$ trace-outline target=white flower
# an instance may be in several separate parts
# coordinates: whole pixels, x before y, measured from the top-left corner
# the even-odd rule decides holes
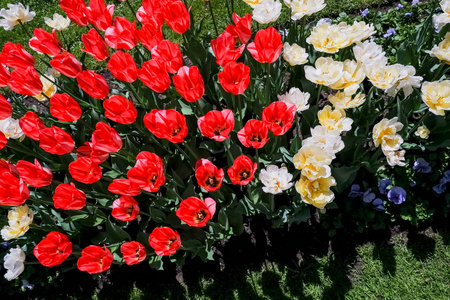
[[[395,86],[399,80],[404,78],[406,75],[401,73],[403,66],[399,64],[391,65],[385,65],[371,64],[365,67],[366,75],[371,83],[376,87],[383,90],[387,90]]]
[[[333,152],[323,148],[317,144],[302,146],[298,152],[293,159],[294,165],[296,169],[302,170],[301,174],[312,180],[323,177],[329,177],[331,174],[331,170],[330,165],[334,156]]]
[[[405,166],[405,160],[404,156],[405,154],[405,150],[397,151],[395,151],[383,150],[383,152],[386,157],[387,161],[390,166]]]
[[[5,275],[3,276],[9,281],[10,281],[18,277],[24,270],[25,253],[23,251],[18,245],[16,248],[11,248],[9,253],[5,255],[4,260],[4,267],[7,271]]]
[[[283,50],[283,57],[291,66],[304,64],[308,62],[308,54],[305,49],[296,44],[295,43],[291,45],[288,43],[284,43]]]
[[[333,159],[335,158],[335,154],[343,149],[345,145],[341,138],[339,130],[329,130],[324,126],[318,125],[311,130],[311,137],[307,138],[302,141],[302,148],[311,145],[317,145],[327,152],[333,153]]]
[[[387,92],[389,96],[395,96],[399,90],[403,89],[403,91],[406,97],[410,95],[413,91],[413,87],[419,88],[424,77],[418,76],[414,76],[416,72],[415,67],[408,65],[409,66],[398,65],[399,69],[399,79],[394,86],[388,89]]]
[[[440,5],[443,11],[443,13],[438,15],[434,15],[433,17],[433,21],[436,29],[440,30],[443,27],[447,24],[450,23],[450,0],[442,0],[440,3]]]
[[[0,10],[0,17],[4,17],[0,21],[0,26],[4,28],[4,29],[8,31],[13,29],[19,22],[25,23],[31,21],[35,16],[35,12],[29,12],[29,6],[24,7],[22,3],[16,4],[7,4],[8,9],[4,9],[4,8]]]
[[[346,59],[343,64],[343,73],[339,80],[333,84],[329,85],[330,88],[338,90],[343,88],[347,94],[351,94],[355,93],[358,88],[360,83],[365,79],[365,74],[364,69],[361,64],[356,62],[357,61]]]
[[[430,131],[426,125],[421,125],[423,126],[418,127],[415,133],[416,136],[418,136],[423,139],[428,139],[429,137]]]
[[[434,45],[434,46],[431,51],[424,51],[434,57],[438,58],[438,59],[447,64],[450,64],[450,32],[447,32],[445,36],[444,40],[439,43],[438,45]]]
[[[376,31],[374,28],[373,24],[367,24],[363,21],[357,22],[356,21],[347,29],[349,29],[348,34],[350,37],[353,43],[361,42],[363,40],[368,38],[376,33]]]
[[[372,132],[374,144],[377,148],[380,144],[383,151],[391,151],[398,150],[403,142],[402,137],[396,133],[403,129],[403,123],[397,122],[398,118],[395,117],[389,120],[385,118],[375,125]]]
[[[323,0],[291,0],[289,5],[287,5],[291,8],[292,12],[292,17],[291,15],[292,20],[299,20],[305,16],[309,16],[323,9],[326,5]]]
[[[293,179],[293,175],[289,173],[286,167],[279,168],[278,166],[274,165],[269,165],[259,173],[259,178],[264,185],[263,190],[266,193],[277,194],[282,193],[282,191],[286,190],[292,187],[293,183],[290,181]]]
[[[421,88],[422,96],[422,101],[428,106],[430,111],[434,114],[444,116],[446,111],[450,110],[450,80],[444,80],[440,82],[439,81],[429,82],[424,82]]]
[[[43,85],[42,92],[41,94],[34,96],[34,98],[40,101],[44,101],[53,96],[57,91],[57,87],[53,82],[56,80],[51,76],[41,76],[40,79]],[[46,95],[47,97],[43,96]]]
[[[19,122],[18,120],[14,119],[11,117],[8,118],[3,120],[0,120],[0,131],[5,135],[8,140],[10,138],[15,139],[20,139],[24,134],[20,127]]]
[[[305,72],[305,77],[310,81],[314,83],[323,85],[328,86],[336,82],[343,76],[344,72],[344,66],[343,62],[338,61],[334,61],[331,57],[321,57],[316,60],[315,64],[315,68],[311,66],[304,66]]]
[[[327,97],[331,104],[332,103],[335,108],[340,109],[346,109],[353,108],[357,107],[361,105],[366,101],[365,94],[359,93],[355,95],[345,92],[338,91],[335,95],[331,94]]]
[[[331,106],[327,105],[323,109],[318,112],[318,118],[321,125],[325,127],[329,130],[338,130],[340,133],[345,131],[349,131],[353,122],[351,118],[346,117],[345,111],[337,108],[333,110]]]
[[[289,92],[283,95],[278,95],[278,100],[283,102],[286,103],[294,104],[296,106],[297,112],[300,112],[308,109],[309,107],[308,101],[310,97],[310,94],[306,92],[303,92],[299,89],[294,87],[289,90]]]
[[[13,239],[22,236],[29,230],[29,226],[33,221],[34,212],[26,205],[18,206],[8,212],[8,222],[9,226],[5,226],[1,231],[1,235],[4,241]]]
[[[52,68],[48,68],[45,74],[48,77],[52,76],[50,77],[56,78],[61,76],[61,73],[56,70],[57,69]]]
[[[70,22],[71,22],[69,18],[64,18],[63,16],[56,13],[54,14],[53,15],[53,19],[46,17],[44,17],[45,23],[50,27],[55,29],[59,31],[66,29],[70,24]]]
[[[281,13],[282,4],[280,2],[273,0],[264,0],[261,4],[257,4],[254,8],[253,13],[253,19],[259,23],[262,24],[267,24],[273,22],[275,22],[279,17]]]
[[[356,60],[365,66],[370,64],[383,65],[387,65],[387,59],[385,56],[385,52],[383,52],[382,47],[373,42],[365,41],[364,43],[358,42],[356,44],[353,48],[353,52]]]

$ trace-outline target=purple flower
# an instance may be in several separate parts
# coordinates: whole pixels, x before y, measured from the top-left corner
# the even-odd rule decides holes
[[[433,187],[433,189],[437,194],[441,194],[445,192],[446,190],[446,184],[443,184],[441,183]]]
[[[372,190],[370,189],[368,189],[365,193],[364,191],[363,200],[366,203],[371,203],[376,197],[376,195],[370,191]]]
[[[382,205],[378,205],[380,206],[376,206],[375,209],[375,210],[380,211],[384,211],[385,209],[386,208]]]
[[[0,244],[0,248],[5,249],[9,249],[11,246],[12,245],[8,242],[3,242]]]
[[[401,4],[398,4],[397,9],[398,10],[400,10],[404,8],[405,7]]]
[[[350,189],[350,193],[349,193],[348,197],[353,198],[361,197],[363,194],[364,193],[360,191],[361,187],[357,184],[353,184]]]
[[[395,35],[396,33],[394,29],[393,28],[389,28],[391,29],[388,29],[386,34],[385,34],[382,36],[386,38],[392,36],[390,35]]]
[[[405,13],[404,17],[409,19],[412,15],[412,13]]]
[[[411,5],[414,6],[418,4],[419,2],[419,0],[413,0]]]
[[[410,186],[413,187],[417,185],[417,182],[413,180],[411,181],[410,182]]]
[[[381,179],[378,184],[379,192],[384,195],[385,195],[387,191],[386,190],[388,186],[392,185],[392,181],[389,179]]]
[[[376,198],[372,203],[374,206],[378,206],[383,204],[383,202],[380,198]]]
[[[444,174],[443,178],[446,182],[446,183],[450,182],[450,170],[448,170],[444,172]]]
[[[403,203],[406,199],[406,191],[401,187],[393,186],[389,191],[387,195],[388,200],[393,203],[398,205],[399,204]]]
[[[424,173],[426,174],[431,172],[432,171],[431,167],[427,161],[426,162],[423,158],[419,158],[414,162],[413,169],[414,170],[420,173]]]
[[[369,10],[366,8],[363,12],[362,10],[361,16],[364,17],[368,15],[369,14]]]
[[[25,279],[22,280],[22,285],[24,289],[26,289],[33,290],[34,288],[34,284],[29,283],[29,281]]]

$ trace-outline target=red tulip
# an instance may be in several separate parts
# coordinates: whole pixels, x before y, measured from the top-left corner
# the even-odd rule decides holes
[[[136,34],[136,26],[135,22],[132,23],[123,17],[116,17],[114,20],[113,25],[106,29],[105,36],[105,40],[108,45],[112,48],[117,49],[122,49],[129,50],[133,48],[138,42],[138,38]]]
[[[180,205],[175,214],[184,222],[190,226],[195,227],[204,227],[210,219],[212,219],[216,209],[216,202],[211,198],[206,198],[204,202],[200,199],[195,197],[189,197],[181,202]]]
[[[56,35],[56,31],[54,28],[51,34],[41,28],[37,28],[33,30],[35,36],[30,39],[29,44],[30,48],[31,48],[39,53],[43,53],[52,56],[56,55],[60,53],[62,49],[62,47]]]
[[[162,27],[163,27],[164,21],[162,14],[162,7],[160,2],[156,1],[154,2],[159,6],[154,8],[150,6],[148,10],[144,7],[145,3],[145,1],[143,1],[143,6],[141,6],[138,10],[136,14],[137,19],[144,25],[148,25],[161,31]]]
[[[125,196],[136,196],[140,194],[141,190],[141,188],[128,179],[114,179],[112,183],[108,186],[108,192],[109,190],[112,194],[113,193]]]
[[[31,65],[25,69],[21,68],[18,68],[12,71],[10,80],[8,83],[8,87],[15,92],[23,95],[34,96],[39,95],[42,91],[43,85],[36,70]]]
[[[70,135],[62,129],[55,126],[51,126],[50,128],[46,128],[41,131],[39,136],[40,144],[39,146],[46,151],[52,154],[63,155],[71,152],[74,148],[74,142]]]
[[[103,106],[105,110],[105,116],[109,119],[115,122],[123,124],[132,124],[136,120],[137,116],[137,111],[135,107],[132,102],[121,96],[117,95],[113,95],[108,99],[103,102]]]
[[[143,151],[136,157],[137,161],[134,167],[133,167],[128,171],[127,176],[131,183],[149,192],[157,192],[161,186],[165,185],[165,178],[163,166],[163,163],[160,157],[153,153]]]
[[[94,163],[99,164],[103,163],[105,161],[109,158],[109,152],[100,151],[92,148],[92,143],[86,142],[85,141],[85,145],[78,148],[77,150],[77,154],[76,154],[78,158],[83,157],[91,158]]]
[[[36,113],[30,111],[26,111],[28,112],[24,116],[19,119],[19,125],[22,130],[26,136],[36,141],[39,141],[41,131],[47,128],[44,123],[36,114]]]
[[[149,237],[149,242],[150,246],[154,249],[157,255],[170,255],[175,253],[181,246],[181,240],[180,236],[178,232],[168,227],[156,227],[152,232]]]
[[[137,67],[135,62],[129,53],[125,53],[121,51],[117,51],[112,54],[110,59],[107,65],[107,67],[111,72],[116,79],[127,82],[134,82],[137,78]]]
[[[162,31],[158,28],[150,24],[144,24],[141,29],[137,29],[137,35],[140,41],[147,49],[151,51],[154,47],[158,45],[163,39]]]
[[[122,147],[123,143],[118,133],[111,127],[107,124],[103,122],[98,122],[96,125],[96,129],[92,135],[92,148],[99,151],[104,152],[115,152],[119,151]]]
[[[0,55],[0,63],[8,67],[15,68],[25,69],[29,67],[33,67],[35,63],[33,56],[27,52],[21,44],[14,44],[11,42],[7,42],[4,46]]]
[[[199,128],[202,135],[216,141],[223,141],[229,138],[229,133],[233,130],[235,123],[234,116],[232,111],[228,109],[225,109],[221,111],[216,111],[216,110],[208,112],[205,116],[199,118],[197,123]]]
[[[107,97],[109,93],[109,88],[105,78],[101,75],[89,70],[81,71],[76,78],[80,88],[92,97],[98,99],[103,99]]]
[[[84,192],[76,188],[73,182],[69,184],[62,183],[57,186],[54,193],[53,198],[55,208],[59,209],[70,210],[78,210],[83,208],[86,204],[86,196]]]
[[[196,162],[195,169],[195,176],[200,187],[208,191],[214,191],[220,189],[224,175],[223,169],[218,169],[213,163],[206,159],[201,159]]]
[[[114,201],[113,203],[112,216],[117,219],[123,221],[130,221],[135,220],[140,211],[138,203],[135,199],[129,196],[122,196]]]
[[[153,59],[158,60],[164,63],[166,68],[166,71],[173,74],[177,73],[179,69],[183,66],[183,61],[181,53],[178,44],[172,42],[168,40],[162,40],[158,45],[151,49],[151,54]]]
[[[225,31],[225,32],[219,35],[216,39],[211,41],[211,47],[213,51],[216,58],[216,62],[221,66],[225,66],[230,62],[235,62],[240,56],[245,49],[245,45],[241,45],[239,48],[235,49],[235,40],[233,36],[229,33]]]
[[[180,1],[169,1],[169,3],[164,6],[163,13],[163,17],[166,22],[171,29],[177,33],[182,34],[188,30],[190,26],[190,16],[185,4]]]
[[[71,255],[72,251],[72,244],[66,235],[58,232],[52,231],[40,242],[34,247],[33,253],[38,260],[43,266],[50,267],[60,264]]]
[[[227,25],[226,31],[233,35],[234,36],[238,37],[241,42],[241,43],[245,44],[248,42],[252,35],[251,28],[252,14],[248,14],[241,18],[235,13],[233,13],[232,17],[235,24],[235,26],[231,25]]]
[[[230,62],[223,69],[218,75],[219,82],[226,92],[231,93],[237,95],[244,93],[250,82],[250,68],[242,63]]]
[[[5,87],[9,81],[11,77],[10,71],[0,63],[0,87]]]
[[[261,63],[271,63],[277,60],[281,52],[283,44],[282,45],[281,36],[274,27],[269,27],[269,28],[258,31],[255,36],[255,41],[251,43],[247,46],[248,51],[250,52],[254,59]]]
[[[85,14],[89,22],[100,30],[105,31],[112,23],[112,16],[114,12],[114,5],[110,5],[106,6],[104,0],[89,0],[89,6],[85,10]]]
[[[262,121],[269,123],[269,129],[276,135],[282,135],[286,133],[291,127],[295,116],[296,110],[296,106],[293,104],[287,104],[281,101],[277,101],[272,103],[267,107],[263,110]]]
[[[0,170],[0,205],[15,206],[22,205],[28,198],[30,193],[28,188],[24,181],[19,178],[17,170],[12,166],[7,166],[10,164],[4,163]]]
[[[86,5],[84,0],[60,0],[59,4],[62,10],[64,10],[71,21],[80,26],[86,26],[88,25],[88,21],[86,15],[85,16]]]
[[[248,121],[242,129],[237,133],[238,138],[242,144],[246,147],[252,147],[256,149],[261,148],[266,144],[269,139],[268,136],[268,125],[266,122],[253,119]]]
[[[0,159],[0,174],[4,172],[2,171],[6,171],[10,173],[17,178],[19,178],[19,173],[16,168],[15,165],[8,161],[6,161],[2,159]]]
[[[34,164],[23,160],[19,160],[16,165],[16,169],[18,170],[20,178],[25,181],[29,185],[35,187],[41,187],[51,185],[53,177],[51,170],[42,167],[36,158]]]
[[[162,93],[166,91],[170,86],[171,82],[170,77],[165,68],[165,64],[159,60],[152,59],[143,63],[142,68],[138,70],[138,75],[141,81],[148,87],[154,91],[158,93]]]
[[[189,102],[195,102],[203,96],[205,92],[205,88],[203,79],[197,67],[195,66],[188,67],[184,66],[178,70],[178,72],[173,78],[173,82],[176,89],[185,100]]]
[[[85,52],[91,56],[98,61],[102,61],[109,57],[109,52],[108,47],[105,41],[96,30],[92,28],[87,33],[82,35],[82,41],[84,45],[85,49],[81,49],[81,51]]]
[[[244,155],[242,155],[236,158],[232,166],[228,169],[227,174],[228,172],[229,177],[233,184],[242,185],[246,185],[253,180],[257,167],[257,163],[253,163],[251,159]]]
[[[69,164],[69,172],[74,179],[80,182],[87,184],[91,184],[98,181],[102,176],[102,171],[99,165],[90,158],[85,157],[81,157],[74,161]]]
[[[5,147],[7,143],[7,139],[4,133],[2,132],[0,132],[0,150],[4,148]]]
[[[86,271],[90,274],[94,274],[103,272],[109,269],[113,261],[113,255],[105,245],[104,249],[98,246],[91,245],[82,250],[81,255],[77,262],[77,266],[80,271]]]
[[[9,101],[2,96],[0,94],[0,120],[3,120],[9,118],[12,114],[12,107]]]
[[[51,115],[61,121],[70,122],[78,120],[82,116],[82,111],[77,101],[75,101],[70,95],[63,93],[65,94],[54,94],[50,99],[50,111]]]
[[[164,138],[174,143],[182,143],[188,132],[188,128],[186,124],[185,116],[179,113],[172,109],[164,110],[160,110],[154,109],[149,113],[145,115],[144,119],[144,123],[148,130],[152,133],[159,138]]]
[[[74,78],[82,71],[82,67],[80,62],[70,53],[66,51],[63,51],[63,52],[53,57],[53,58],[50,62],[51,66],[56,70],[67,77]]]
[[[143,261],[146,257],[146,252],[145,248],[141,243],[134,241],[130,242],[127,242],[121,245],[120,250],[127,265],[134,265]]]

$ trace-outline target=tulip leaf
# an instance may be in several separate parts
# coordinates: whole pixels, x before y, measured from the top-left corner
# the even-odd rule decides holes
[[[106,228],[108,240],[112,243],[126,241],[124,240],[130,241],[131,239],[130,235],[120,227],[113,223],[112,223],[110,218],[106,218]]]

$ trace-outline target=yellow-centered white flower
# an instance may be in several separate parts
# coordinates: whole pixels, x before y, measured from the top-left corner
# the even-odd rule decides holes
[[[421,88],[422,96],[422,101],[428,106],[430,111],[436,115],[441,115],[441,116],[445,115],[445,111],[450,110],[450,80],[445,80],[440,82],[436,81],[437,82],[424,82]]]
[[[403,89],[404,94],[407,98],[413,91],[413,87],[420,88],[423,77],[419,76],[415,76],[416,71],[414,67],[409,65],[405,66],[398,64],[399,72],[399,76],[397,82],[392,87],[387,90],[387,94],[390,96],[395,96],[399,90]]]
[[[267,24],[273,22],[275,22],[279,17],[281,13],[282,4],[276,0],[264,0],[263,2],[254,6],[253,15],[253,19],[257,22],[261,24]]]
[[[20,139],[25,137],[25,136],[19,125],[19,121],[11,117],[8,118],[3,120],[0,120],[0,131],[4,134],[7,139],[11,138],[12,139]]]
[[[302,147],[297,154],[293,157],[294,166],[298,169],[302,170],[301,174],[312,180],[318,178],[325,177],[329,177],[331,174],[331,170],[330,165],[334,156],[334,153],[328,149],[323,148],[319,145],[311,144]]]
[[[383,65],[371,64],[366,66],[365,71],[366,71],[366,75],[372,84],[376,87],[383,90],[387,90],[395,86],[402,76],[401,71],[400,64],[390,65]]]
[[[324,208],[327,204],[332,202],[335,197],[334,193],[329,189],[333,186],[336,186],[336,182],[333,176],[319,178],[315,179],[310,179],[302,175],[299,181],[295,185],[296,190],[301,196],[303,202],[310,204],[320,209]]]
[[[292,187],[293,183],[292,184],[293,175],[289,173],[288,168],[284,167],[279,168],[278,166],[274,165],[269,165],[264,169],[262,169],[259,175],[259,178],[264,185],[263,190],[265,193],[276,194],[282,193],[283,191],[288,189]]]
[[[15,26],[19,24],[19,20],[22,24],[32,20],[35,16],[35,12],[29,10],[29,6],[24,7],[24,5],[20,3],[16,4],[7,4],[8,9],[1,8],[0,13],[0,17],[4,18],[0,20],[0,27],[3,27],[6,31],[12,30]]]
[[[33,218],[34,214],[32,210],[26,205],[18,206],[8,212],[8,226],[3,227],[1,231],[1,236],[5,241],[20,237],[24,235],[29,229],[30,224],[33,222]]]
[[[344,91],[344,92],[339,91],[335,94],[331,94],[327,97],[331,104],[332,103],[335,108],[343,110],[358,107],[363,104],[366,100],[365,94],[359,93],[355,95],[349,94]]]
[[[447,63],[445,64],[450,64],[450,32],[447,32],[444,39],[438,45],[434,45],[434,47],[429,51],[424,51],[432,56],[437,58],[442,62]]]
[[[295,44],[295,43],[291,45],[288,43],[284,43],[283,50],[283,56],[284,60],[288,62],[291,66],[300,65],[304,64],[308,62],[308,53],[306,53],[306,50],[297,44]]]
[[[61,31],[65,29],[69,26],[71,22],[69,18],[68,17],[66,18],[63,16],[56,13],[54,14],[53,15],[53,19],[46,17],[44,17],[45,23],[50,27],[59,31]]]
[[[314,83],[329,86],[336,82],[343,76],[344,70],[344,66],[343,62],[335,61],[330,57],[321,57],[315,61],[315,67],[309,66],[304,66],[305,73],[305,77],[310,81]]]
[[[311,129],[311,137],[307,138],[302,141],[302,148],[311,145],[316,145],[320,147],[327,153],[332,153],[332,159],[335,159],[335,154],[343,149],[345,145],[342,139],[338,130],[329,130],[324,126],[318,125]]]
[[[404,156],[405,154],[405,150],[397,151],[399,150],[393,151],[383,150],[383,152],[386,157],[387,161],[390,166],[405,166],[405,160]]]
[[[333,83],[329,87],[337,90],[344,89],[348,92],[355,92],[359,85],[365,78],[365,74],[364,69],[361,64],[355,61],[346,59],[343,64],[343,73],[337,82]]]
[[[22,249],[18,246],[15,248],[11,248],[8,254],[5,255],[4,260],[4,267],[7,271],[5,275],[3,276],[9,281],[10,281],[18,277],[24,270],[24,262],[26,257],[25,254]]]
[[[292,87],[286,94],[282,95],[278,95],[278,100],[283,102],[286,103],[294,104],[296,107],[296,111],[299,112],[309,109],[310,105],[309,106],[308,102],[310,98],[310,94],[307,92],[303,92],[299,89],[295,87]]]
[[[364,66],[373,64],[380,65],[387,65],[387,59],[383,50],[381,46],[373,42],[367,41],[362,43],[357,41],[356,44],[353,48],[353,52],[356,60]]]
[[[34,96],[34,98],[40,101],[44,101],[51,97],[52,96],[57,92],[57,88],[55,84],[54,85],[55,78],[52,76],[41,76],[40,79],[43,85],[43,88],[41,94]]]
[[[318,112],[319,123],[323,126],[329,130],[338,130],[340,133],[345,131],[349,131],[353,122],[351,118],[346,117],[345,111],[340,109],[335,109],[333,110],[331,106],[327,105],[323,109]]]
[[[299,20],[303,18],[305,16],[309,16],[313,14],[322,10],[326,5],[323,0],[295,0],[287,1],[289,0],[284,0],[284,3],[292,9],[291,16],[292,20]]]
[[[450,23],[450,0],[442,0],[440,3],[441,8],[443,11],[443,13],[436,15],[433,16],[433,20],[435,28],[439,30],[447,24]]]
[[[423,125],[418,127],[415,133],[416,136],[418,136],[423,139],[428,139],[429,137],[430,131],[426,125]]]
[[[375,125],[373,129],[373,140],[376,147],[381,146],[383,151],[391,151],[398,150],[403,142],[402,137],[397,133],[403,128],[403,124],[397,121],[398,120],[397,116],[389,120],[385,118]]]
[[[259,4],[260,4],[265,0],[242,0],[246,3],[252,7],[254,7]]]

